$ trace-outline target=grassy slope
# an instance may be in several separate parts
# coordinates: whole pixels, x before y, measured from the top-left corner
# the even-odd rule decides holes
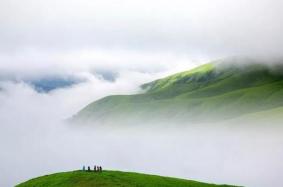
[[[256,121],[257,122],[256,125],[259,126],[260,124],[267,125],[278,124],[282,124],[282,121],[283,107],[278,107],[276,108],[270,109],[252,113],[241,116],[237,118],[232,118],[234,119],[229,120],[230,124],[234,124],[232,123],[239,124],[245,124],[249,123],[252,124]]]
[[[72,172],[58,173],[56,174],[48,175],[30,180],[21,184],[17,185],[17,187],[97,187],[95,186],[112,187],[120,186],[127,187],[188,187],[212,187],[223,186],[230,187],[227,185],[218,185],[202,183],[194,181],[181,179],[142,174],[125,172],[115,171],[104,171],[101,173],[89,172],[77,171]]]
[[[276,73],[269,67],[259,64],[253,64],[242,67],[233,66],[216,68],[214,64],[209,63],[192,70],[180,73],[141,86],[148,91],[145,94],[108,96],[96,102],[92,103],[85,108],[77,115],[77,119],[82,119],[107,121],[107,118],[115,118],[124,122],[128,121],[131,122],[136,119],[151,120],[163,118],[170,116],[170,120],[183,119],[189,119],[195,121],[200,121],[204,119],[211,120],[208,115],[214,116],[215,119],[226,119],[236,117],[250,113],[271,109],[278,107],[283,106],[283,75],[277,72]],[[276,67],[277,70],[281,68]]]

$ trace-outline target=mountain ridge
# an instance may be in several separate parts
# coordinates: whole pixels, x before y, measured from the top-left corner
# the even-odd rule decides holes
[[[108,119],[116,120],[122,123],[134,123],[140,120],[145,122],[168,121],[196,122],[213,121],[238,117],[250,113],[257,112],[283,106],[283,67],[280,63],[272,66],[266,64],[254,63],[243,65],[232,64],[230,65],[218,63],[208,63],[188,71],[181,72],[173,75],[144,84],[141,86],[146,92],[133,95],[120,95],[108,96],[90,104],[83,109],[74,117],[75,121],[83,121],[105,123],[111,122]]]

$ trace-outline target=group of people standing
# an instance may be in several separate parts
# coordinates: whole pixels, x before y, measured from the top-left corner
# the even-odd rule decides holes
[[[87,170],[86,169],[85,165],[84,167],[83,165],[83,169],[81,170],[90,172],[91,171],[98,172],[102,172],[102,167],[101,166],[97,166],[95,165],[92,171],[91,169],[89,165],[87,168]]]

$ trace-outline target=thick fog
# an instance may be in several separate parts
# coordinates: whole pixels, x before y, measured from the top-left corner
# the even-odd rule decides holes
[[[0,102],[0,119],[1,123],[0,140],[1,149],[0,160],[1,169],[0,186],[9,187],[31,178],[50,173],[80,169],[84,165],[101,165],[106,169],[141,172],[170,176],[180,177],[214,183],[224,183],[258,187],[273,186],[282,186],[282,168],[281,159],[283,155],[282,143],[283,143],[282,129],[272,125],[266,124],[261,126],[242,123],[238,124],[231,123],[225,124],[185,124],[173,124],[169,127],[165,127],[161,124],[138,124],[129,128],[119,128],[120,124],[116,124],[103,128],[96,126],[75,126],[71,124],[67,124],[63,121],[69,117],[91,101],[110,94],[136,93],[140,91],[138,87],[141,81],[151,80],[163,73],[154,74],[127,72],[125,76],[122,72],[115,82],[108,81],[94,76],[86,81],[68,88],[60,88],[47,93],[39,93],[31,86],[23,82],[6,81],[1,83]]]

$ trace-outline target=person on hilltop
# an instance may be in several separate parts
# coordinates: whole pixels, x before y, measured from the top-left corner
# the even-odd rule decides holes
[[[97,170],[97,166],[95,164],[94,168],[94,172],[98,171]]]

